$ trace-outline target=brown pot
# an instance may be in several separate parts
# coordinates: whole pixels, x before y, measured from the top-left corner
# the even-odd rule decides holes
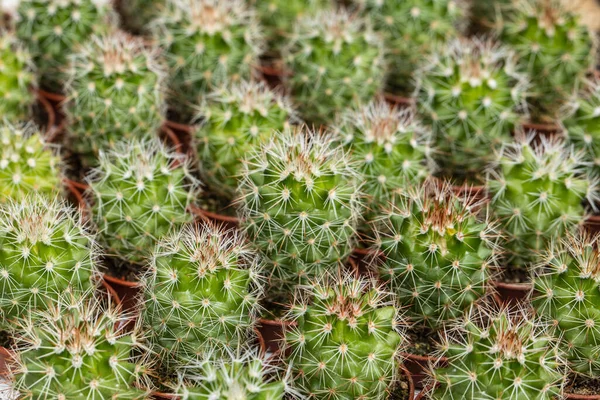
[[[83,194],[88,188],[86,184],[71,180],[67,178],[63,178],[63,183],[73,200],[79,207],[79,209],[83,211],[87,211],[87,204],[85,201]]]
[[[454,185],[450,188],[456,195],[472,198],[478,201],[483,201],[488,199],[488,194],[485,186],[481,185],[471,185],[466,184],[462,185]]]
[[[163,122],[161,130],[177,152],[190,156],[193,152],[191,143],[195,127],[167,120]]]
[[[507,305],[512,304],[522,303],[527,300],[532,289],[532,283],[508,283],[500,281],[493,281],[492,283],[495,289],[499,303]]]
[[[259,320],[258,331],[263,339],[266,351],[275,354],[281,353],[282,344],[285,334],[285,332],[289,327],[296,326],[296,321],[270,320],[261,318]]]
[[[574,394],[564,393],[564,398],[568,400],[600,400],[600,394],[585,395],[579,394]]]
[[[592,234],[596,234],[600,233],[600,215],[592,215],[588,217],[587,217],[585,221],[584,222],[584,226],[586,230]]]
[[[276,64],[272,64],[268,65],[263,64],[257,67],[257,69],[261,74],[263,79],[271,89],[279,89],[283,87],[283,83],[286,77],[293,75],[291,73],[286,71],[280,66]]]
[[[417,355],[409,353],[401,353],[401,355],[404,359],[404,365],[411,375],[416,388],[422,389],[428,377],[429,366],[438,363],[443,366],[449,361],[446,357],[437,357]]]
[[[525,133],[535,132],[537,136],[545,137],[549,138],[559,134],[561,134],[561,127],[555,124],[537,123],[528,123],[522,123],[522,128]]]
[[[11,362],[13,359],[13,355],[11,351],[10,350],[3,347],[0,347],[0,377],[5,377],[9,375],[10,373],[10,366]]]
[[[412,98],[394,95],[389,93],[384,93],[383,96],[384,100],[390,105],[400,109],[405,108],[412,108],[415,104],[415,100]]]
[[[66,122],[64,116],[60,110],[60,108],[67,98],[64,95],[48,92],[38,88],[37,93],[37,99],[42,106],[47,116],[46,139],[49,142],[53,142],[64,129]]]
[[[198,217],[200,220],[207,221],[216,222],[217,224],[225,226],[229,228],[238,228],[240,224],[240,220],[236,217],[223,215],[205,210],[191,204],[189,207],[191,213]]]
[[[415,387],[414,382],[412,378],[412,376],[408,369],[403,365],[401,365],[400,368],[401,372],[406,378],[409,387],[408,390],[408,399],[411,400],[415,398]]]

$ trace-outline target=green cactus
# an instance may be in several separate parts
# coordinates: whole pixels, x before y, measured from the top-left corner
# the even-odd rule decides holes
[[[149,383],[146,375],[150,372],[152,365],[146,358],[135,354],[145,348],[143,335],[137,325],[130,331],[124,328],[133,316],[121,313],[115,306],[104,306],[98,299],[80,300],[66,297],[44,312],[35,312],[19,321],[17,329],[23,333],[16,337],[17,365],[14,375],[14,386],[25,399],[65,400],[86,399],[125,399],[129,400],[149,398],[149,390],[143,387]]]
[[[533,305],[541,316],[546,317],[557,325],[557,335],[562,338],[570,368],[577,373],[600,378],[600,254],[598,250],[598,237],[593,237],[583,231],[578,234],[570,234],[553,242],[540,258],[534,285]]]
[[[532,92],[539,116],[550,113],[550,117],[572,92],[579,78],[583,78],[586,73],[593,68],[596,57],[595,40],[587,27],[580,23],[578,16],[568,10],[560,0],[515,0],[505,13],[503,20],[496,29],[501,39],[515,50],[521,63],[531,79],[532,85]]]
[[[164,53],[170,70],[170,106],[174,107],[182,119],[190,119],[192,110],[191,105],[197,104],[199,96],[230,82],[251,78],[253,67],[258,64],[258,57],[262,51],[262,36],[253,10],[246,4],[246,0],[168,0],[161,16],[155,21],[153,30],[161,48],[165,49]]]
[[[6,325],[18,317],[25,316],[37,309],[44,310],[56,303],[62,292],[75,294],[87,292],[96,286],[98,275],[95,263],[95,240],[81,214],[63,202],[33,196],[22,201],[0,206],[0,318]]]
[[[294,114],[287,97],[271,91],[264,82],[255,83],[243,81],[227,87],[223,87],[210,94],[202,105],[199,116],[204,119],[195,134],[203,179],[213,192],[230,201],[234,196],[242,170],[242,164],[244,156],[255,150],[263,143],[273,138],[274,133],[288,127],[290,120],[294,120]]]
[[[27,119],[29,115],[31,106],[34,101],[34,97],[33,90],[36,85],[36,80],[33,71],[33,63],[30,54],[20,43],[13,32],[6,31],[0,26],[0,100],[0,114],[2,118],[11,122],[16,123]]]
[[[449,185],[429,181],[419,187],[397,192],[391,202],[379,209],[379,216],[374,225],[376,247],[385,254],[385,262],[379,267],[381,277],[389,283],[392,291],[396,293],[400,304],[407,308],[407,318],[414,322],[438,331],[449,322],[457,318],[474,303],[484,296],[494,274],[494,269],[499,250],[497,242],[498,235],[496,222],[487,216],[486,203],[471,196],[465,196],[454,193]]]
[[[112,29],[112,23],[115,17],[110,1],[106,0],[21,0],[18,9],[17,35],[23,42],[30,52],[36,65],[41,85],[45,88],[55,91],[60,91],[66,79],[64,71],[70,56],[76,51],[78,47],[87,41],[92,34]]]
[[[433,126],[437,158],[443,170],[458,174],[474,175],[493,160],[493,149],[501,147],[502,143],[512,141],[511,134],[515,126],[523,117],[527,110],[525,100],[528,84],[525,76],[518,71],[516,58],[508,48],[497,45],[492,40],[474,39],[458,40],[448,43],[439,53],[435,53],[417,74],[417,102],[420,113],[427,122]]]
[[[109,253],[127,261],[138,263],[147,259],[157,241],[164,237],[173,229],[177,229],[193,218],[186,211],[197,192],[198,183],[189,172],[188,162],[184,155],[178,154],[166,149],[156,140],[142,141],[119,142],[112,151],[100,152],[99,165],[87,176],[92,200],[92,210],[95,222],[99,228],[101,240]]]
[[[163,70],[158,59],[158,48],[147,48],[141,39],[132,37],[122,32],[116,32],[110,35],[94,36],[73,55],[65,92],[68,99],[63,108],[69,119],[70,147],[89,164],[94,164],[100,149],[106,150],[114,147],[115,143],[121,140],[134,138],[143,139],[157,134],[164,116],[163,87]]]
[[[573,151],[558,137],[539,137],[539,143],[535,143],[536,135],[523,136],[518,134],[516,143],[508,145],[498,154],[498,159],[490,170],[487,183],[492,197],[492,208],[499,219],[505,242],[504,246],[511,266],[518,268],[526,267],[536,261],[537,253],[547,247],[551,240],[573,230],[582,223],[586,213],[583,204],[586,199],[592,204],[597,204],[595,183],[583,175],[586,165],[582,160],[582,153]]]
[[[444,356],[448,357],[448,365],[431,371],[438,385],[428,397],[435,400],[485,400],[489,399],[508,400],[534,399],[539,400],[551,400],[561,397],[564,380],[562,353],[552,335],[552,327],[533,317],[529,311],[522,309],[510,311],[504,309],[500,310],[483,309],[470,311],[448,336],[442,340],[441,349]]]
[[[258,276],[259,264],[242,234],[234,230],[226,230],[210,225],[189,226],[163,239],[156,248],[150,268],[145,278],[145,301],[144,320],[153,333],[152,339],[159,353],[166,355],[166,359],[181,363],[217,349],[222,351],[241,341],[247,340],[252,331],[262,284]]]
[[[349,277],[341,278],[325,277],[307,286],[301,287],[286,319],[297,322],[297,326],[290,326],[285,335],[285,344],[290,348],[287,360],[291,367],[294,379],[292,383],[301,395],[314,399],[386,399],[395,381],[399,354],[404,339],[399,330],[401,321],[392,296],[378,287],[375,281]]]
[[[383,42],[377,34],[372,30],[370,20],[340,9],[319,11],[315,16],[306,16],[299,21],[288,45],[283,49],[284,63],[287,69],[294,72],[286,80],[302,117],[309,122],[324,124],[332,121],[334,116],[344,109],[348,104],[368,102],[383,86],[386,71]]]
[[[469,5],[465,0],[406,0],[402,1],[388,0],[351,0],[367,15],[372,17],[376,29],[381,32],[385,40],[386,46],[389,50],[387,55],[390,65],[390,75],[388,82],[391,91],[411,92],[412,84],[412,74],[428,55],[445,42],[457,37],[464,32],[468,22],[467,16]]]
[[[12,200],[21,200],[32,195],[39,195],[53,197],[60,192],[61,184],[60,159],[54,150],[45,142],[41,134],[33,123],[13,125],[6,121],[0,123],[0,204]]]
[[[264,145],[262,149],[250,156],[245,164],[240,187],[241,215],[245,229],[251,241],[267,260],[273,283],[295,283],[330,270],[334,270],[344,262],[352,249],[357,221],[361,208],[357,171],[351,166],[348,158],[334,142],[330,136],[322,136],[304,126],[299,128],[276,133],[278,140]]]

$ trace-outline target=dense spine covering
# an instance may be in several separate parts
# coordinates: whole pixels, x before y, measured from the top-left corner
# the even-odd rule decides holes
[[[179,229],[183,224],[192,220],[192,216],[186,211],[197,193],[198,183],[189,172],[188,160],[182,155],[165,148],[156,140],[142,141],[119,142],[112,151],[100,152],[99,165],[86,177],[90,187],[93,217],[99,229],[101,240],[110,254],[131,262],[142,262],[149,257],[155,244],[172,230]]]
[[[240,185],[241,218],[251,241],[267,260],[269,273],[272,278],[293,284],[311,277],[318,276],[326,271],[334,271],[343,263],[351,251],[354,240],[356,224],[361,211],[361,206],[357,171],[350,164],[350,160],[340,147],[335,145],[331,136],[319,134],[305,126],[276,133],[278,140],[266,144],[247,159]]]
[[[583,231],[578,234],[571,234],[566,237],[553,242],[540,258],[539,265],[534,283],[533,305],[540,315],[557,324],[556,336],[561,338],[571,370],[592,377],[600,377],[600,255],[598,251],[598,237],[593,237]]]
[[[149,390],[143,387],[150,383],[147,378],[152,366],[145,357],[135,355],[136,350],[141,352],[145,347],[143,334],[137,325],[131,331],[124,328],[132,316],[120,312],[117,307],[102,304],[100,300],[94,298],[84,300],[65,297],[44,312],[32,312],[30,316],[19,321],[17,329],[23,333],[16,337],[17,342],[16,347],[17,367],[13,372],[15,389],[19,391],[24,399],[66,400],[68,399],[133,400],[148,398]]]
[[[164,116],[163,85],[164,71],[158,59],[158,48],[147,48],[142,39],[133,37],[121,32],[115,32],[109,35],[93,36],[72,57],[65,93],[68,99],[63,108],[69,119],[70,147],[86,161],[93,164],[100,149],[105,150],[111,149],[119,140],[144,139],[156,135]]]
[[[582,159],[582,153],[574,150],[557,137],[539,137],[539,144],[534,135],[524,136],[519,134],[516,142],[505,146],[490,170],[487,182],[492,198],[492,207],[500,223],[509,264],[518,268],[529,266],[534,261],[538,252],[546,248],[552,239],[574,230],[583,220],[586,214],[583,202],[587,199],[592,205],[597,204],[596,184],[583,174],[586,166]]]
[[[34,100],[33,90],[37,84],[33,70],[33,63],[30,54],[19,41],[13,32],[6,31],[0,26],[0,114],[2,118],[11,122],[16,123],[27,119]]]
[[[520,72],[513,52],[506,47],[500,46],[489,40],[475,38],[458,40],[449,43],[438,52],[433,54],[417,73],[417,102],[420,113],[427,122],[433,126],[437,157],[443,168],[458,173],[470,172],[475,173],[485,167],[493,158],[493,149],[498,148],[505,142],[512,141],[511,134],[516,124],[522,119],[527,110],[525,99],[529,87],[526,76]]]
[[[448,185],[439,186],[439,182],[429,181],[420,187],[398,192],[390,202],[379,209],[379,216],[375,223],[376,246],[385,256],[385,260],[379,268],[381,277],[388,282],[392,291],[396,293],[399,303],[407,309],[407,317],[413,322],[438,331],[449,322],[457,318],[474,303],[484,296],[493,276],[499,250],[497,224],[489,216],[484,202],[468,195],[455,194]]]
[[[229,200],[233,198],[241,175],[243,158],[259,148],[261,144],[273,139],[276,133],[285,129],[295,117],[288,98],[269,89],[266,83],[243,81],[216,90],[207,96],[200,109],[199,117],[203,120],[195,132],[201,173],[204,181],[212,191]]]
[[[154,33],[161,48],[165,49],[164,54],[170,70],[170,81],[169,86],[171,93],[169,100],[184,118],[191,112],[191,105],[198,103],[198,97],[229,82],[252,77],[253,66],[258,65],[258,58],[262,51],[262,36],[253,10],[246,4],[246,0],[168,0],[165,9],[154,24]]]
[[[112,21],[113,17],[111,1],[106,0],[22,0],[18,8],[17,35],[29,50],[35,62],[41,85],[56,91],[60,91],[64,83],[65,77],[64,70],[67,65],[70,55],[94,33],[112,29]]]
[[[404,343],[404,338],[400,332],[401,320],[393,298],[373,281],[354,277],[334,278],[326,276],[298,289],[297,295],[286,319],[297,322],[286,332],[285,343],[289,348],[287,359],[293,374],[292,384],[300,394],[312,399],[381,399],[386,398],[396,378],[399,352]]]
[[[447,366],[438,368],[431,373],[438,385],[430,394],[430,398],[436,400],[484,400],[489,399],[510,400],[532,399],[545,400],[560,399],[565,376],[563,372],[564,361],[557,341],[553,338],[551,325],[546,324],[531,315],[530,311],[521,309],[511,311],[505,310],[480,309],[471,311],[457,325],[441,343],[442,354],[449,358]]]
[[[283,49],[284,63],[287,69],[293,72],[286,82],[290,89],[294,101],[302,117],[308,122],[325,124],[332,121],[335,115],[344,109],[348,104],[368,102],[383,86],[386,71],[383,42],[372,29],[370,20],[341,9],[335,10],[328,10],[319,11],[315,16],[306,16],[299,21],[288,45]]]
[[[145,278],[144,296],[145,300],[144,320],[153,333],[152,340],[157,346],[157,352],[166,356],[165,360],[182,363],[210,353],[223,352],[228,348],[248,340],[255,322],[262,285],[259,275],[259,264],[244,236],[236,230],[227,230],[210,225],[188,226],[164,239],[156,247],[150,268]]]

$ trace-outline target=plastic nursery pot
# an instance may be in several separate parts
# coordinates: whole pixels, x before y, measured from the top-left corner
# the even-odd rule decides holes
[[[139,282],[132,282],[105,274],[103,276],[103,284],[108,288],[109,292],[116,294],[117,298],[120,299],[120,303],[122,306],[122,310],[126,312],[137,312],[139,308],[138,305],[140,297],[141,285]]]
[[[408,392],[407,399],[412,400],[415,398],[415,387],[413,379],[411,374],[409,370],[403,365],[401,365],[400,368],[402,374],[405,378],[408,385]]]
[[[166,138],[168,143],[180,154],[191,155],[192,151],[191,146],[191,140],[194,130],[193,126],[165,120],[161,128],[161,132]]]
[[[9,375],[10,371],[10,366],[11,362],[13,359],[13,355],[11,351],[3,347],[0,347],[0,377],[5,377]]]
[[[286,78],[292,75],[291,73],[284,70],[281,66],[276,63],[269,64],[263,64],[258,66],[257,69],[261,74],[263,79],[271,89],[279,89],[283,87],[283,83]]]
[[[578,394],[564,393],[564,399],[569,400],[600,400],[600,394],[593,394],[589,395],[583,394]]]
[[[83,194],[88,188],[86,184],[71,180],[67,178],[63,178],[63,184],[67,190],[69,195],[73,201],[77,204],[82,211],[87,210],[87,204],[84,199]]]
[[[269,353],[276,354],[281,351],[281,344],[284,339],[285,333],[288,328],[296,325],[296,323],[292,321],[276,320],[270,320],[261,318],[257,327],[257,329],[264,342],[264,349]]]
[[[240,224],[238,217],[223,215],[205,210],[191,204],[189,207],[190,212],[200,219],[198,220],[215,222],[220,225],[225,226],[228,228],[238,228]]]
[[[41,105],[45,112],[47,121],[46,122],[46,139],[49,143],[55,141],[59,135],[64,129],[66,121],[63,115],[60,111],[61,104],[66,100],[66,97],[60,94],[48,92],[40,89],[38,89],[36,93],[38,101]]]
[[[539,138],[544,137],[548,138],[552,137],[561,133],[561,130],[559,126],[555,124],[537,123],[523,123],[522,126],[523,131],[527,134],[534,133]]]
[[[388,93],[384,93],[383,96],[384,99],[388,104],[397,108],[412,108],[415,104],[415,100],[412,98],[395,95]]]
[[[424,355],[419,355],[408,353],[401,353],[401,355],[404,359],[404,366],[410,373],[415,387],[422,390],[428,377],[429,366],[438,363],[443,366],[447,364],[448,360],[446,357],[435,357]]]
[[[510,283],[499,281],[493,281],[492,283],[495,289],[497,295],[496,298],[499,303],[507,305],[521,303],[527,301],[529,294],[532,289],[532,283]]]
[[[600,215],[592,215],[587,218],[584,222],[584,226],[587,231],[592,234],[596,234],[600,233]]]

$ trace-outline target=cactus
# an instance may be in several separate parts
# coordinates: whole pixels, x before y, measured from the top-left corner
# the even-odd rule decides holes
[[[0,204],[10,200],[21,200],[32,195],[36,195],[52,197],[60,191],[60,158],[56,155],[54,150],[45,143],[42,136],[33,123],[13,125],[6,121],[0,123]]]
[[[505,249],[509,257],[508,261],[513,267],[520,268],[526,267],[536,260],[539,251],[545,249],[551,240],[573,230],[582,223],[586,212],[582,203],[586,199],[593,204],[597,203],[596,183],[581,174],[585,171],[586,164],[582,160],[582,152],[576,152],[557,137],[539,137],[539,143],[534,143],[535,135],[524,136],[519,134],[515,143],[508,145],[498,154],[498,158],[490,170],[487,183],[492,197],[492,207],[498,217],[505,240]]]
[[[554,113],[557,106],[561,105],[572,92],[575,87],[577,79],[581,78],[593,67],[596,57],[596,47],[591,32],[581,23],[576,15],[568,10],[560,0],[515,0],[505,13],[504,20],[496,27],[501,40],[511,46],[516,52],[532,82],[532,92],[539,114]]]
[[[395,381],[400,349],[405,340],[399,331],[401,320],[391,295],[385,292],[373,281],[348,276],[343,278],[324,277],[300,289],[286,319],[297,322],[297,326],[293,326],[285,333],[285,343],[290,349],[287,359],[294,376],[293,384],[302,396],[313,399],[382,399],[386,398]]]
[[[349,256],[354,240],[356,223],[360,212],[358,173],[349,163],[348,157],[333,142],[331,136],[321,136],[305,126],[276,134],[279,140],[264,144],[262,149],[250,156],[245,164],[240,187],[241,215],[245,229],[251,241],[267,260],[273,283],[297,283],[328,270],[334,270]]]
[[[376,246],[385,256],[385,262],[379,267],[381,276],[398,296],[399,303],[407,308],[407,317],[414,323],[421,324],[434,330],[439,330],[449,322],[457,318],[474,303],[483,297],[492,279],[499,249],[497,242],[497,223],[489,217],[484,202],[473,197],[455,194],[447,184],[441,185],[433,181],[428,181],[422,186],[396,193],[390,203],[379,209],[379,216],[375,222]]]
[[[575,372],[593,377],[600,377],[600,255],[597,250],[598,239],[582,231],[578,234],[571,234],[550,243],[549,247],[540,258],[539,265],[536,270],[535,287],[533,302],[535,308],[541,316],[546,317],[557,325],[557,335],[562,338],[570,368]]]
[[[42,87],[56,91],[60,91],[66,78],[64,69],[67,65],[70,55],[76,51],[79,46],[87,41],[92,34],[112,29],[112,23],[115,17],[110,1],[106,0],[22,0],[18,8],[17,31],[18,36],[29,50],[35,62]]]
[[[96,286],[98,275],[95,263],[95,239],[77,211],[58,200],[49,200],[42,197],[33,196],[20,202],[9,203],[0,207],[0,320],[9,324],[14,318],[27,315],[37,309],[44,310],[57,302],[60,295],[64,293],[78,294],[87,292]]]
[[[477,400],[489,399],[514,400],[528,399],[549,400],[560,398],[565,375],[563,371],[563,357],[557,342],[552,336],[552,327],[533,317],[529,311],[524,309],[508,310],[481,309],[476,311],[472,309],[447,337],[442,340],[441,350],[448,359],[448,365],[431,372],[438,384],[429,397],[435,400],[452,400],[456,399]]]
[[[6,31],[0,27],[0,100],[0,114],[2,118],[11,122],[16,123],[20,121],[26,120],[30,112],[30,108],[34,101],[34,97],[32,90],[36,84],[36,80],[33,71],[33,63],[30,54],[20,43],[13,32]]]
[[[146,48],[143,41],[121,32],[117,32],[109,35],[94,36],[73,55],[65,92],[69,100],[63,108],[68,117],[71,148],[90,164],[94,164],[100,149],[111,149],[119,140],[136,138],[141,139],[157,134],[164,115],[163,92],[163,71],[158,59],[158,49],[154,48],[150,49]]]
[[[117,307],[104,305],[97,299],[82,300],[65,297],[44,312],[35,312],[19,321],[18,330],[23,332],[17,338],[17,366],[14,372],[14,386],[25,399],[50,399],[57,400],[81,398],[86,399],[147,399],[150,391],[142,387],[149,383],[146,375],[151,371],[151,365],[146,357],[134,355],[136,351],[143,351],[145,347],[142,333],[137,325],[130,331],[126,331],[125,327],[131,316],[120,312]]]
[[[154,334],[152,338],[159,352],[180,363],[220,350],[221,352],[234,344],[247,339],[252,331],[262,284],[258,276],[259,264],[242,234],[234,230],[227,230],[211,225],[188,226],[164,239],[156,247],[150,268],[145,278],[145,304],[144,319]]]
[[[433,126],[435,142],[439,155],[439,162],[444,170],[449,170],[455,173],[475,173],[485,167],[487,163],[493,160],[493,148],[499,148],[503,142],[512,141],[511,134],[515,126],[522,118],[526,110],[525,100],[528,84],[525,76],[519,72],[514,54],[507,48],[500,46],[490,40],[476,39],[455,40],[433,55],[417,73],[418,84],[417,93],[419,110],[424,119]]]
[[[288,127],[289,121],[294,119],[294,113],[287,98],[270,90],[264,82],[256,83],[243,81],[227,87],[223,87],[211,93],[201,107],[200,116],[204,119],[195,134],[203,179],[210,188],[211,192],[220,194],[224,199],[231,200],[234,196],[242,170],[242,161],[245,156],[260,147],[262,143],[271,140],[276,132]]]
[[[314,16],[306,16],[299,21],[289,43],[283,50],[285,67],[294,73],[286,79],[295,103],[306,121],[323,124],[331,122],[333,117],[351,103],[368,102],[383,86],[386,70],[383,43],[379,36],[372,31],[370,20],[341,10],[322,10]]]
[[[468,22],[466,16],[469,6],[465,0],[409,0],[405,1],[383,0],[353,0],[365,14],[370,15],[374,21],[375,28],[383,34],[388,52],[388,56],[390,64],[390,76],[387,82],[391,90],[398,91],[411,92],[412,83],[412,74],[429,54],[447,41],[457,37],[464,32]]]
[[[169,0],[161,16],[155,21],[153,30],[161,48],[165,49],[165,55],[170,71],[170,102],[183,119],[190,118],[191,104],[197,104],[197,97],[232,81],[251,78],[252,67],[258,63],[258,57],[262,51],[262,36],[253,10],[247,5],[245,0]]]
[[[365,211],[366,220],[372,220],[378,207],[386,204],[392,199],[394,191],[420,183],[427,177],[433,168],[430,161],[430,131],[421,125],[411,109],[398,110],[379,99],[359,108],[347,110],[334,128],[339,139],[354,161],[364,181],[362,190],[367,196]]]
[[[166,149],[155,140],[141,142],[137,141],[118,143],[112,151],[100,152],[99,165],[87,177],[91,192],[94,220],[99,227],[101,240],[110,253],[124,260],[136,263],[142,262],[148,258],[156,242],[167,235],[171,229],[177,229],[193,218],[186,211],[197,191],[198,183],[189,172],[188,162],[184,156]]]

